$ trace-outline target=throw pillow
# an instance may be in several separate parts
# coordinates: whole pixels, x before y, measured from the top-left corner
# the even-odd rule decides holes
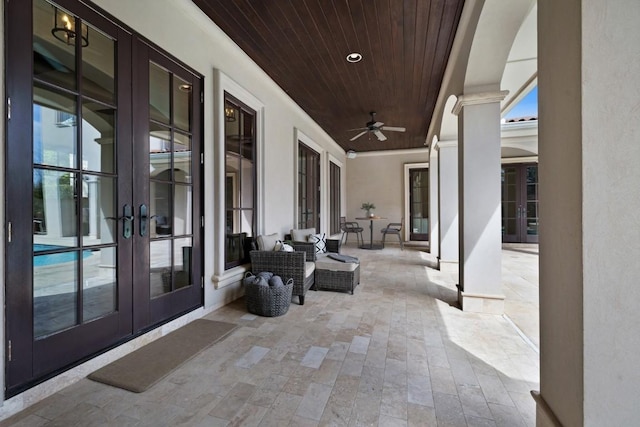
[[[275,275],[271,272],[261,272],[256,275],[257,277],[261,277],[268,281]]]
[[[291,237],[292,241],[297,242],[305,242],[310,241],[306,238],[311,234],[315,234],[315,229],[313,228],[308,228],[306,229],[292,229],[291,232]]]
[[[321,233],[323,234],[310,234],[308,237],[308,241],[314,243],[315,247],[315,252],[318,253],[323,253],[327,252],[326,246],[326,242],[325,233]]]
[[[274,275],[268,282],[269,286],[274,287],[280,287],[284,286],[284,284],[282,278],[279,276]]]
[[[282,246],[281,251],[288,252],[293,252],[294,250],[294,248],[290,245],[286,243],[283,243]]]
[[[257,237],[258,249],[262,251],[274,251],[276,244],[279,239],[278,233],[274,233],[269,235],[261,235]]]

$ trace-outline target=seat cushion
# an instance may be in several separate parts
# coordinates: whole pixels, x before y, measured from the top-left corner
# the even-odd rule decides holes
[[[339,261],[331,258],[326,254],[318,254],[315,265],[316,269],[321,270],[319,269],[334,271],[345,271],[350,272],[354,271],[358,268],[359,264],[355,263]]]
[[[306,229],[292,229],[291,232],[291,237],[292,241],[299,242],[308,242],[308,236],[316,233],[316,232],[315,228],[308,228]]]
[[[316,268],[316,264],[313,262],[305,262],[305,277],[310,277],[314,272]]]
[[[279,239],[278,233],[274,233],[269,235],[262,235],[258,236],[256,240],[258,245],[258,249],[262,251],[274,251],[276,244],[280,238]]]

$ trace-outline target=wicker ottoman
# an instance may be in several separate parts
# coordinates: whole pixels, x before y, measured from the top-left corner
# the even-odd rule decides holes
[[[319,290],[326,290],[347,291],[353,294],[355,288],[359,283],[360,277],[360,263],[346,262],[335,260],[326,255],[321,255],[316,259],[315,278],[315,287]]]

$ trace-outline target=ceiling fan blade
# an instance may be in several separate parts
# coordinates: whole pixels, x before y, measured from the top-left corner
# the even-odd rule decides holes
[[[374,128],[379,128],[385,124],[382,122],[376,122],[371,126]]]
[[[401,132],[405,132],[407,128],[403,127],[385,126],[384,125],[381,129],[381,130],[390,131]]]
[[[385,135],[379,130],[378,131],[377,129],[372,132],[375,134],[379,141],[384,141],[387,139]]]
[[[362,127],[360,128],[349,129],[346,131],[357,131],[368,130],[368,128],[366,127]]]
[[[367,131],[363,131],[361,132],[355,136],[350,139],[350,141],[352,141],[358,138],[367,133]]]

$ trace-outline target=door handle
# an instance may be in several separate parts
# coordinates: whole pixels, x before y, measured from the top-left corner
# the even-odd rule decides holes
[[[148,210],[146,204],[141,204],[139,207],[139,232],[140,236],[145,236],[147,232],[148,221],[149,219],[147,213]]]
[[[134,219],[133,212],[133,207],[126,203],[123,207],[123,216],[119,218],[123,220],[123,238],[127,239],[131,238],[133,234],[133,223]]]
[[[126,203],[123,207],[123,216],[119,217],[105,217],[105,219],[118,221],[121,220],[123,221],[123,238],[127,239],[131,238],[133,233],[133,220],[134,222],[133,210],[131,206]]]

